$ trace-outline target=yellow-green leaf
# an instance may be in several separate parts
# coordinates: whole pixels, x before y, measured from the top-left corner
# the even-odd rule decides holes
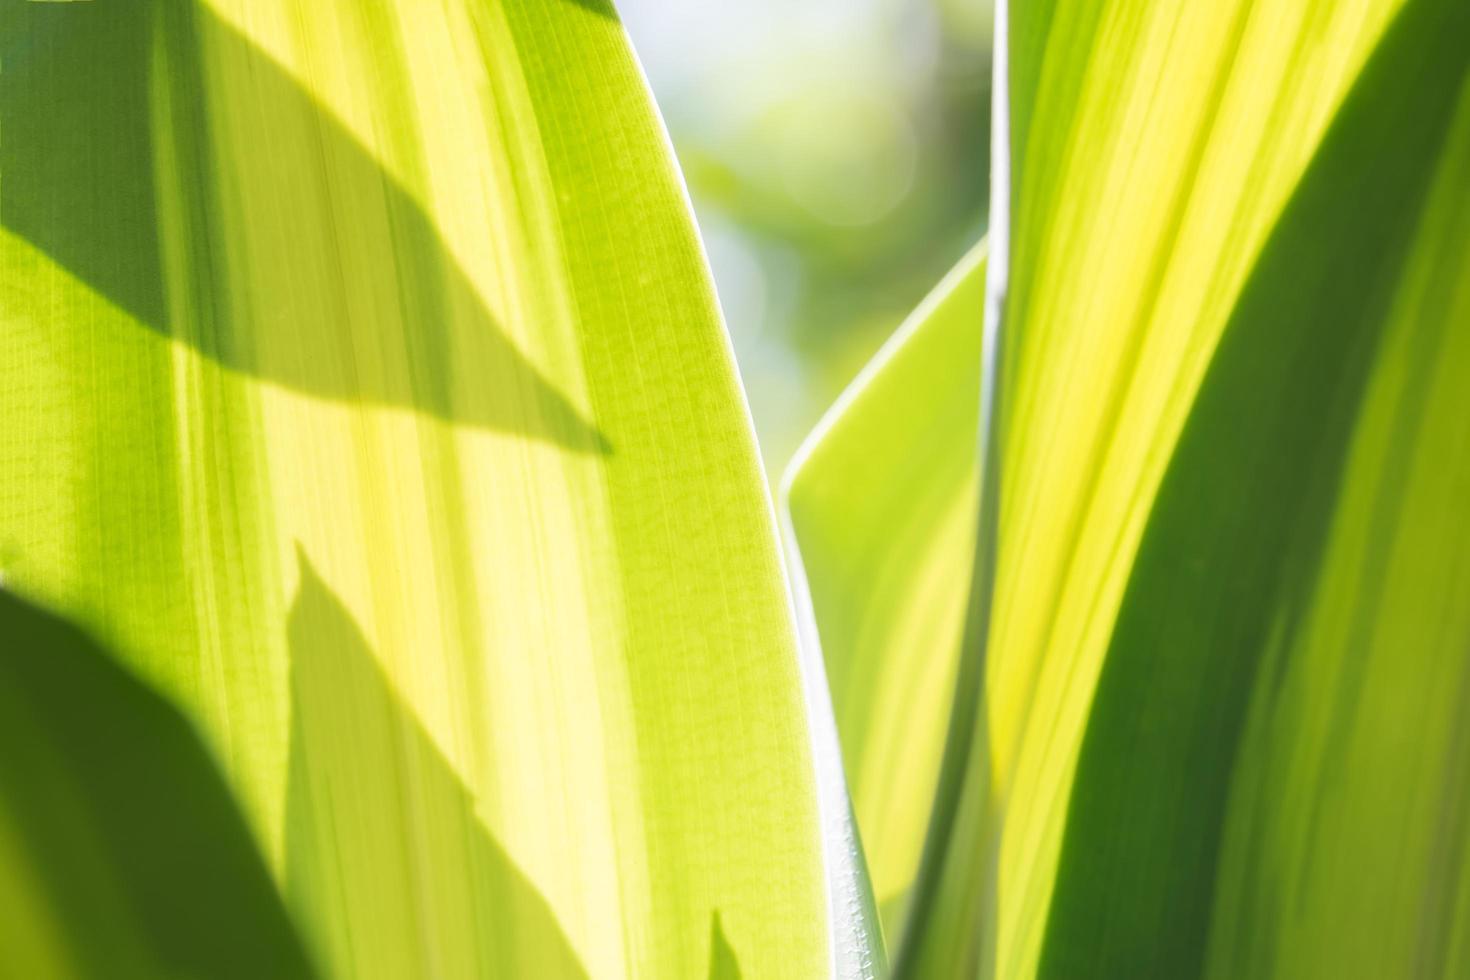
[[[998,557],[987,651],[990,758],[972,760],[972,772],[1004,817],[997,875],[995,969],[1005,977],[1029,976],[1038,968],[1073,775],[1094,689],[1160,479],[1245,278],[1332,117],[1391,17],[1394,3],[1303,3],[1298,0],[1186,5],[1135,0],[1099,4],[1060,2],[1015,6],[1010,36],[1011,259],[1001,368]]]
[[[751,976],[821,974],[831,963],[821,821],[790,599],[748,419],[683,188],[623,29],[604,0],[455,0],[447,3],[265,0],[115,0],[62,4],[0,0],[0,568],[8,588],[84,626],[187,712],[220,762],[319,967],[338,976],[508,975],[697,976],[724,962]]]
[[[1179,4],[1149,0],[1060,1],[998,6],[998,153],[989,295],[1000,363],[996,428],[980,433],[1000,505],[992,527],[982,510],[979,587],[960,663],[984,665],[984,703],[955,715],[913,907],[921,907],[893,957],[907,976],[1158,975],[1453,975],[1463,954],[1464,852],[1454,846],[1464,811],[1462,696],[1449,650],[1464,646],[1460,524],[1449,502],[1464,497],[1462,406],[1445,376],[1464,356],[1463,166],[1447,107],[1464,88],[1465,6],[1444,0]],[[1314,407],[1326,418],[1248,423],[1276,374],[1269,343],[1314,352],[1282,386],[1299,414],[1323,393],[1313,382],[1349,321],[1378,338],[1361,401]],[[1230,604],[1237,583],[1313,613],[1301,654],[1282,652],[1291,618],[1270,621],[1266,636],[1229,632],[1257,614]],[[1366,446],[1330,480],[1279,428],[1300,423]],[[1229,549],[1280,517],[1252,509],[1277,504],[1300,516],[1281,531],[1281,569],[1260,555],[1247,573],[1231,566]],[[1328,522],[1337,549],[1309,562],[1284,552],[1310,521]],[[1256,659],[1278,664],[1284,688],[1210,688],[1201,677],[1241,679]],[[875,419],[941,398],[895,390],[864,407]],[[1247,711],[1240,748],[1200,713]],[[1199,855],[1210,820],[1222,825],[1218,879]],[[1421,862],[1381,898],[1375,885],[1404,853]],[[1412,746],[1434,761],[1396,778],[1390,766]],[[1279,459],[1276,496],[1254,483],[1260,459]],[[1409,415],[1389,407],[1418,387],[1432,392]],[[936,726],[925,716],[899,735],[925,743]],[[863,743],[866,723],[841,716],[844,738]],[[1377,48],[1399,68],[1361,75]],[[895,645],[871,661],[918,656]],[[1147,631],[1172,622],[1178,645]],[[1400,579],[1371,569],[1398,557]],[[966,384],[973,391],[983,366],[972,357]],[[1183,488],[1160,498],[1165,471]],[[863,488],[912,475],[870,475]],[[970,467],[977,448],[955,437]],[[972,577],[952,556],[948,575]],[[1375,473],[1408,471],[1389,486]],[[1195,577],[1196,597],[1173,593]],[[1390,920],[1378,946],[1372,921]],[[1320,146],[1330,124],[1338,147]],[[1085,736],[1088,769],[1076,771]]]
[[[1221,338],[1154,502],[1098,681],[1075,776],[1040,969],[1044,976],[1109,975],[1292,978],[1463,977],[1470,969],[1470,674],[1470,388],[1470,195],[1470,8],[1452,0],[1410,0],[1399,12],[1357,81],[1261,252]]]
[[[928,823],[953,695],[973,550],[977,490],[975,456],[979,407],[980,312],[985,282],[984,245],[974,248],[869,363],[800,449],[786,480],[784,499],[809,588],[855,812],[886,936],[891,946],[902,935],[907,894],[915,876]]]

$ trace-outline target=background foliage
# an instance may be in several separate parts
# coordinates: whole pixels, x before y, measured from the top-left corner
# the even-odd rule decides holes
[[[988,187],[992,9],[988,0],[753,0],[749,2],[626,0],[618,6],[654,89],[691,191],[759,436],[764,464],[774,483],[803,437],[863,364],[983,231]]]

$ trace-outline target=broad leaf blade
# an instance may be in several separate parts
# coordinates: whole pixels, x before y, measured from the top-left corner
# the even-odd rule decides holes
[[[533,961],[601,975],[698,975],[712,963],[712,921],[746,972],[819,974],[830,960],[820,830],[790,605],[749,425],[702,255],[665,138],[617,20],[605,3],[185,2],[46,4],[3,0],[0,170],[0,375],[0,562],[10,587],[85,625],[188,711],[221,759],[317,956],[332,973],[502,973]],[[352,697],[326,711],[312,692],[336,679]],[[363,745],[382,757],[362,784],[353,751]],[[319,789],[344,782],[356,791],[334,808]]]

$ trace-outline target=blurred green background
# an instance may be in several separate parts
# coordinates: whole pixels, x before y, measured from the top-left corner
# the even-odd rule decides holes
[[[753,413],[768,475],[775,482],[805,434],[872,353],[984,229],[988,184],[991,0],[617,0],[669,128],[692,195]]]

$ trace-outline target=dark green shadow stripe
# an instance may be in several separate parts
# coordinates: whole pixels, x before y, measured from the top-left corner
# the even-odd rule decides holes
[[[1386,319],[1470,63],[1470,7],[1461,0],[1410,0],[1392,23],[1334,121],[1247,281],[1162,483],[1122,605],[1082,745],[1041,960],[1043,978],[1189,978],[1201,974],[1207,942],[1224,814],[1245,713],[1267,645],[1288,642],[1307,606],[1351,435]]]
[[[17,842],[28,868],[13,868],[0,856],[1,893],[14,898],[18,886],[53,925],[80,977],[301,978],[314,974],[234,798],[192,727],[173,706],[120,667],[108,653],[70,626],[0,591],[0,822]],[[0,908],[0,974],[17,967],[4,955],[21,937],[9,935],[17,917]]]
[[[88,4],[0,0],[0,223],[29,242],[146,328],[184,343],[229,369],[321,398],[409,409],[468,426],[503,431],[585,452],[609,453],[612,445],[509,340],[426,212],[340,121],[267,54],[195,0],[105,0]],[[276,255],[297,274],[277,295],[241,295],[228,270],[243,254],[223,218],[226,163],[211,158],[212,132],[225,123],[251,133],[274,166],[255,174],[242,207]],[[171,154],[180,173],[176,207],[184,217],[189,281],[166,280],[156,158]],[[355,370],[355,350],[402,351],[405,370],[370,378]],[[205,60],[231,71],[228,121],[204,111],[211,82]],[[391,266],[364,271],[344,243],[369,243],[394,257]],[[170,295],[189,296],[195,322],[181,323],[170,316]],[[275,197],[321,201],[309,213],[280,206]],[[352,310],[352,295],[381,300],[370,316]],[[283,133],[313,133],[311,145],[292,143]],[[170,120],[171,137],[155,124],[160,112]],[[604,3],[580,4],[610,16]]]

